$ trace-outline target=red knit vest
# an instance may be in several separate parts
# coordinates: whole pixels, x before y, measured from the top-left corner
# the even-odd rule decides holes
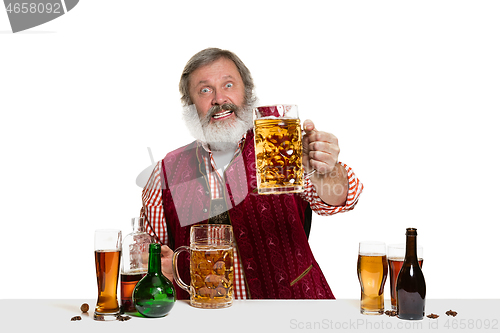
[[[260,195],[256,193],[255,153],[253,131],[249,131],[241,153],[236,156],[225,171],[225,197],[239,255],[241,259],[249,298],[256,299],[335,299],[324,276],[311,251],[303,225],[305,211],[308,205],[298,194]],[[167,154],[162,163],[162,195],[170,249],[174,249],[184,245],[189,245],[189,236],[190,226],[197,223],[206,223],[210,216],[210,191],[201,154],[208,154],[196,141]],[[182,279],[189,285],[189,266],[186,255],[182,255],[179,264],[179,272]],[[176,286],[178,299],[188,299],[188,294]]]

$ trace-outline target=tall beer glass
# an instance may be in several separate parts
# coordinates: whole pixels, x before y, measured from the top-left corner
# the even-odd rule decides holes
[[[298,113],[298,109],[296,105],[274,105],[258,107],[254,109],[254,119],[256,166],[257,189],[259,194],[285,193],[302,192],[304,189],[304,177],[302,163],[302,133]]]
[[[390,281],[391,303],[392,310],[397,310],[396,284],[398,275],[404,261],[406,250],[405,244],[389,244],[387,254]],[[423,264],[423,250],[422,246],[418,246],[417,251],[418,261],[421,268]]]
[[[94,313],[94,320],[115,320],[120,311],[117,295],[118,278],[119,276],[122,235],[120,230],[107,230],[101,229],[95,231],[94,244],[96,272],[98,291],[98,295],[96,307]]]
[[[190,294],[190,304],[195,307],[202,308],[223,308],[231,306],[233,302],[233,234],[231,225],[208,225],[195,225],[191,227],[190,236],[190,247],[184,246],[178,248],[173,255],[173,267],[174,279],[179,286]],[[190,253],[190,285],[188,285],[181,280],[178,270],[178,256],[182,251],[186,251]]]
[[[360,310],[361,314],[372,315],[380,315],[384,313],[384,297],[383,293],[388,271],[385,243],[381,242],[359,242],[357,269],[358,278],[361,286],[361,295]]]

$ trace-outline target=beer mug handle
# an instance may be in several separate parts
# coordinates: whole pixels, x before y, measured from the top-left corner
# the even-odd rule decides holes
[[[190,252],[190,248],[187,246],[182,246],[175,250],[173,254],[172,260],[173,272],[173,276],[175,281],[181,288],[191,294],[190,289],[190,288],[187,284],[182,281],[179,275],[178,268],[178,262],[177,264],[179,254],[184,251]]]

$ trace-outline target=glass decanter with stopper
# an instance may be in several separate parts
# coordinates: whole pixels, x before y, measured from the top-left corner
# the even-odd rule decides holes
[[[176,299],[176,295],[173,283],[167,278],[163,274],[161,270],[161,244],[152,243],[149,247],[149,261],[148,272],[137,284],[133,293],[133,300],[135,307],[140,314],[146,317],[154,317],[152,318],[162,317],[168,314],[174,305]]]
[[[148,268],[148,254],[149,246],[153,241],[151,236],[145,232],[144,223],[144,218],[140,217],[132,218],[132,224],[133,232],[127,235],[124,239],[122,244],[121,279],[121,312],[132,313],[137,312],[133,303],[132,296],[133,291],[137,283],[147,274]]]

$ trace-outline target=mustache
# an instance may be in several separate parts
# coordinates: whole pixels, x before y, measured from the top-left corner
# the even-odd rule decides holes
[[[224,103],[226,104],[219,105],[215,105],[208,110],[206,118],[209,119],[215,114],[224,110],[224,111],[228,111],[229,110],[234,112],[237,116],[240,110],[235,104],[229,103]]]

